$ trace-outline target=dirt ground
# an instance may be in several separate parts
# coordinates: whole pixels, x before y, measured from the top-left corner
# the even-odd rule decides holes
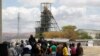
[[[95,46],[93,47],[83,47],[84,49],[84,55],[82,56],[100,56],[100,46]]]

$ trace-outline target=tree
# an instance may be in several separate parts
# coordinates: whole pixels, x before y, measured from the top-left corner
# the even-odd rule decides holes
[[[77,39],[78,35],[76,30],[75,32],[76,28],[76,26],[68,25],[70,26],[64,26],[62,29],[63,33],[65,38],[67,38],[71,40],[73,40]]]
[[[64,36],[62,32],[44,32],[43,35],[47,38],[62,38]]]
[[[75,30],[76,28],[76,26],[69,25],[67,26],[63,26],[62,29],[64,31],[68,29]]]
[[[81,32],[80,34],[79,32],[79,39],[92,39],[92,37],[87,34],[89,33],[85,32]]]
[[[96,38],[95,36],[96,39],[100,39],[100,33],[96,34]]]

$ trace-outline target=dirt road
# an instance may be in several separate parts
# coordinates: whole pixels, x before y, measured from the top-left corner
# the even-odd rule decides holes
[[[84,55],[82,56],[100,56],[100,46],[96,46],[92,47],[84,47]]]

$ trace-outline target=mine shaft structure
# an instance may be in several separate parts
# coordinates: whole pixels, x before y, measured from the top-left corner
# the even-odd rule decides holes
[[[55,31],[59,31],[59,26],[57,24],[56,20],[55,20],[51,11],[51,3],[41,3],[41,20],[39,21],[37,21],[37,25],[39,25],[36,29],[36,34],[40,33],[41,34],[44,32]]]

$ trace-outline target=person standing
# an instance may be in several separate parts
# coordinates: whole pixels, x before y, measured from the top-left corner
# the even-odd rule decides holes
[[[76,50],[75,45],[76,44],[72,43],[71,48],[71,56],[76,56]]]
[[[8,50],[9,55],[7,56],[17,56],[18,54],[16,50],[15,49],[14,44],[13,46],[12,42]]]
[[[69,44],[68,47],[68,56],[71,56],[71,49]]]
[[[65,42],[63,45],[63,56],[68,56],[68,51],[67,44]]]
[[[83,56],[83,49],[80,42],[79,44],[78,42],[76,50],[76,56]]]
[[[56,56],[56,50],[57,46],[53,43],[54,44],[50,47],[51,51],[51,56]]]
[[[22,56],[30,56],[32,47],[31,46],[28,42],[27,44],[23,49]]]
[[[34,46],[34,45],[36,42],[35,36],[34,38],[33,35],[30,35],[29,41],[28,39],[30,45],[33,46]]]
[[[35,56],[36,48],[36,41],[35,37],[32,36],[34,35],[30,35],[29,41],[28,39],[30,46],[31,44],[32,49],[31,50],[31,56]]]
[[[21,56],[21,55],[23,51],[23,47],[22,49],[19,43],[16,43],[15,45],[15,49],[17,52],[17,56]]]
[[[63,44],[58,44],[57,47],[56,56],[63,56],[62,52]]]

